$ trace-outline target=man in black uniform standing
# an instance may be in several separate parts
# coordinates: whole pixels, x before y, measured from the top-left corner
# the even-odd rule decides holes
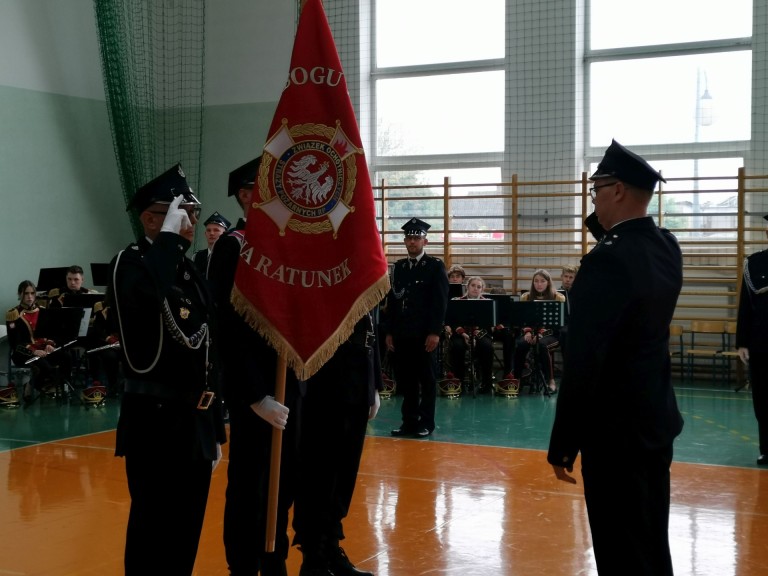
[[[229,415],[230,431],[228,477],[224,518],[224,542],[227,561],[231,576],[285,576],[289,542],[287,533],[289,509],[293,503],[297,443],[295,418],[289,418],[289,413],[297,409],[298,385],[292,371],[287,373],[285,405],[274,400],[277,354],[232,306],[230,299],[244,236],[245,220],[241,217],[234,229],[221,236],[214,245],[208,268],[208,280],[214,295],[220,331],[219,348],[222,359],[223,393]],[[279,494],[274,552],[265,552],[272,428],[283,430]],[[231,172],[229,182],[229,196],[235,196],[245,216],[250,205],[254,182],[260,161],[260,157]]]
[[[388,350],[394,352],[395,375],[398,387],[403,394],[402,413],[403,421],[401,426],[390,433],[394,436],[414,436],[422,438],[429,436],[435,429],[436,378],[438,367],[437,348],[443,328],[448,298],[448,278],[442,260],[426,255],[427,233],[430,225],[419,219],[413,218],[403,226],[408,257],[397,261],[392,272],[392,287],[387,299],[387,326],[386,343]]]
[[[304,557],[299,576],[374,576],[371,572],[359,570],[353,565],[339,544],[345,537],[342,522],[348,513],[356,482],[365,439],[368,420],[374,418],[380,406],[379,392],[383,387],[378,346],[376,340],[375,314],[369,313],[357,322],[352,335],[339,347],[331,358],[307,382],[301,410],[300,471],[294,513],[293,525],[295,532],[294,544],[299,546]]]
[[[207,243],[207,248],[195,252],[193,260],[200,273],[206,276],[207,272],[208,263],[214,244],[221,235],[227,231],[231,224],[225,217],[216,211],[207,218],[203,224],[205,228],[205,235]]]
[[[576,455],[581,452],[584,490],[598,572],[602,575],[671,576],[673,572],[668,537],[670,494],[670,471],[674,438],[681,432],[683,424],[671,383],[669,348],[669,328],[682,284],[682,254],[675,236],[656,225],[646,211],[657,182],[664,179],[645,160],[613,141],[591,178],[595,183],[591,190],[597,218],[606,232],[601,242],[584,257],[570,293],[572,304],[564,371],[547,458],[559,480],[575,483],[571,473]]]
[[[736,345],[740,359],[748,367],[752,392],[753,407],[758,426],[759,452],[757,464],[761,466],[768,466],[768,357],[765,353],[768,349],[768,249],[749,255],[745,262],[737,319]],[[763,217],[768,221],[768,216]]]
[[[175,166],[138,190],[129,206],[138,212],[145,236],[118,254],[111,263],[108,301],[117,319],[126,380],[117,430],[116,456],[124,456],[131,502],[125,549],[125,575],[166,574],[192,574],[202,527],[213,467],[221,456],[220,446],[226,439],[218,392],[209,376],[213,362],[212,303],[205,281],[185,254],[190,245],[200,206],[187,183],[180,165]]]

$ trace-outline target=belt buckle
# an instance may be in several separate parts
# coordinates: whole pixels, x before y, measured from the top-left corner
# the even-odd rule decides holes
[[[215,393],[211,391],[203,391],[197,405],[197,409],[202,410],[207,410],[212,403],[215,397]]]

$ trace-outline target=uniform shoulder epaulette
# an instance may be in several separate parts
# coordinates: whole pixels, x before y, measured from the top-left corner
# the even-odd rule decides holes
[[[60,289],[58,288],[53,288],[47,292],[47,296],[49,299],[58,297],[60,294]]]
[[[14,308],[8,310],[6,313],[5,321],[8,322],[12,322],[17,321],[20,317],[20,315],[18,309],[14,307]]]
[[[103,308],[104,307],[104,303],[103,301],[99,301],[94,304],[93,311],[96,313],[100,312]]]

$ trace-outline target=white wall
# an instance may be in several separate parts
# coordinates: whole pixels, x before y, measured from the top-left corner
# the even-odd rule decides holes
[[[89,263],[107,261],[133,237],[125,212],[105,103],[93,0],[0,0],[0,271],[0,312],[16,303],[16,285],[23,279],[37,280],[39,268],[80,264],[86,269],[86,282],[90,282]],[[295,3],[290,0],[207,0],[205,124],[202,195],[207,213],[218,209],[235,217],[235,203],[224,193],[228,172],[259,153],[287,72],[295,25]]]

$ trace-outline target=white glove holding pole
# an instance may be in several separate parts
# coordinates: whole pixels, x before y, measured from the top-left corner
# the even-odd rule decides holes
[[[251,407],[258,416],[277,429],[284,430],[286,426],[289,412],[289,408],[276,401],[274,397],[270,396],[265,396],[261,401],[252,404]]]
[[[181,195],[175,197],[169,206],[169,208],[162,225],[161,232],[172,232],[180,236],[182,229],[191,228],[192,225],[186,210],[179,207],[183,200],[183,196]]]

